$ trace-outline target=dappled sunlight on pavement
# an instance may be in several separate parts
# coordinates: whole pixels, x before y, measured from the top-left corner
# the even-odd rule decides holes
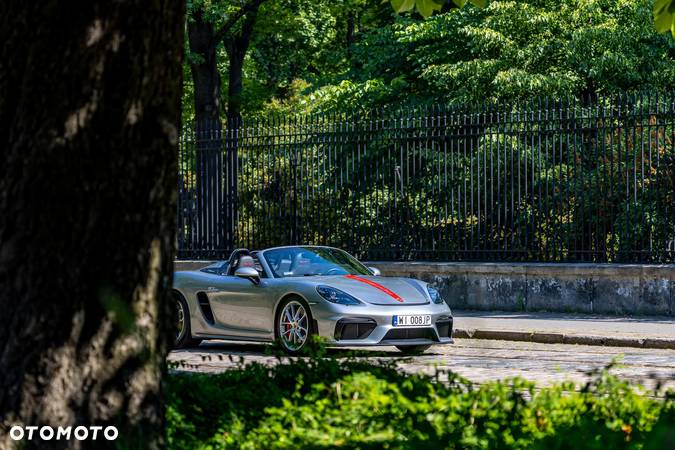
[[[589,379],[589,372],[603,368],[616,358],[619,364],[611,371],[622,378],[641,384],[651,390],[660,382],[665,387],[675,389],[675,350],[610,347],[465,339],[456,339],[454,345],[434,346],[421,356],[406,357],[392,347],[379,347],[354,349],[356,357],[377,360],[395,361],[405,371],[433,374],[436,369],[452,371],[476,383],[519,376],[543,386],[567,380],[582,384]],[[218,373],[243,363],[257,362],[271,365],[278,363],[279,359],[269,353],[267,345],[234,343],[223,341],[209,341],[194,349],[173,351],[169,356],[168,361],[176,366],[176,370]],[[329,349],[328,355],[338,357],[345,357],[350,354],[348,349]]]

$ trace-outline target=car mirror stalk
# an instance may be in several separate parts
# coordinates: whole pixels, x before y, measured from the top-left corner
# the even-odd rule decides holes
[[[235,276],[242,278],[245,278],[252,282],[252,283],[257,285],[260,284],[260,276],[258,272],[255,268],[249,267],[238,268],[235,272]]]

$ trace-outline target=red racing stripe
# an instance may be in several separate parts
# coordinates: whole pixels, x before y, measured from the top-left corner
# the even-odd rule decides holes
[[[355,280],[369,285],[387,294],[399,302],[405,302],[399,295],[387,288],[373,281],[360,277],[356,275],[350,275],[345,275],[347,278]]]

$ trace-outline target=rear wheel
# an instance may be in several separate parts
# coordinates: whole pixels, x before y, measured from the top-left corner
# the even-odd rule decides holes
[[[279,307],[277,316],[275,322],[275,334],[286,352],[290,354],[298,354],[306,346],[311,334],[311,325],[313,321],[309,307],[301,298],[293,297],[283,301]]]
[[[430,345],[402,345],[400,346],[396,346],[398,350],[405,354],[410,355],[416,355],[421,354],[427,350],[432,346]]]
[[[176,331],[174,344],[174,348],[183,348],[196,347],[201,343],[201,339],[192,338],[190,326],[190,315],[187,303],[182,295],[174,291],[172,294],[176,311]]]

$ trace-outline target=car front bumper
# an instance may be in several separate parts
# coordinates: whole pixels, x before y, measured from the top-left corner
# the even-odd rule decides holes
[[[312,309],[318,333],[327,340],[328,344],[332,346],[392,346],[448,344],[452,343],[453,317],[447,304],[401,305],[388,306],[382,305],[364,305],[350,306],[331,304],[326,302],[312,304]],[[398,315],[419,315],[417,314],[431,315],[431,325],[424,327],[397,327],[393,325],[393,316]]]

